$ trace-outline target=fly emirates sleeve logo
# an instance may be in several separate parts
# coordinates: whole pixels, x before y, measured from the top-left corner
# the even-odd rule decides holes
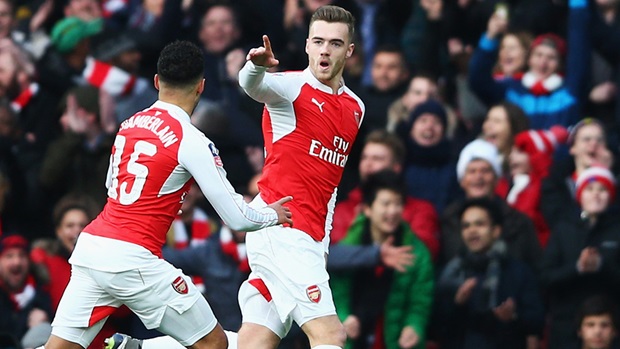
[[[344,168],[346,164],[348,157],[349,156],[345,154],[350,147],[350,142],[346,141],[342,138],[338,136],[334,136],[332,144],[326,145],[317,140],[311,140],[309,151],[309,155],[316,157],[322,160],[327,162]]]

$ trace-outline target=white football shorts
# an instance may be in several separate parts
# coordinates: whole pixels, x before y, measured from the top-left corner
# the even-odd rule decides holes
[[[288,333],[293,320],[300,326],[312,319],[336,314],[325,264],[325,249],[322,242],[317,242],[304,232],[290,227],[273,226],[246,234],[246,244],[249,262],[252,271],[248,279],[241,287],[239,293],[239,302],[244,322],[254,323],[265,326],[282,338]]]
[[[148,329],[156,329],[172,337],[185,346],[190,346],[209,333],[216,327],[217,321],[209,305],[188,277],[163,259],[151,258],[140,263],[136,269],[118,272],[106,272],[73,264],[71,278],[61,300],[54,320],[52,334],[87,347],[99,331],[107,318],[115,309],[124,304],[136,314]]]

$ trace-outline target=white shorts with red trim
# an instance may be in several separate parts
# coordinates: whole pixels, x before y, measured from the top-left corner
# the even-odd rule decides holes
[[[135,269],[121,272],[105,272],[81,266],[73,265],[71,278],[61,300],[54,320],[52,333],[67,340],[88,346],[109,315],[120,306],[124,304],[136,314],[148,329],[156,329],[171,336],[185,346],[191,345],[212,331],[218,323],[207,302],[187,276],[167,262],[161,259],[146,260]]]
[[[243,316],[243,322],[256,323],[267,327],[282,338],[287,334],[293,320],[300,326],[312,319],[336,314],[331,291],[328,283],[329,278],[325,265],[325,250],[322,242],[317,242],[304,232],[290,227],[274,226],[246,234],[246,244],[249,262],[252,271],[248,280],[242,286],[239,293],[239,301]]]

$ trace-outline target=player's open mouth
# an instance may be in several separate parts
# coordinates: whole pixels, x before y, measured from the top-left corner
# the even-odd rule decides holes
[[[325,61],[323,61],[319,63],[320,67],[325,69],[329,67],[329,62]]]

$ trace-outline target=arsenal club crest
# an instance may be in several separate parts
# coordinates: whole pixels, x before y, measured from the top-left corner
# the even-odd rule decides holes
[[[171,284],[171,285],[176,292],[180,294],[187,294],[188,292],[188,286],[185,280],[180,276],[179,275]]]
[[[315,303],[319,303],[321,299],[321,292],[320,288],[316,285],[312,285],[307,288],[306,291],[309,300]]]
[[[361,113],[357,111],[354,111],[354,117],[357,124],[359,125],[361,120],[360,121],[361,117]]]

